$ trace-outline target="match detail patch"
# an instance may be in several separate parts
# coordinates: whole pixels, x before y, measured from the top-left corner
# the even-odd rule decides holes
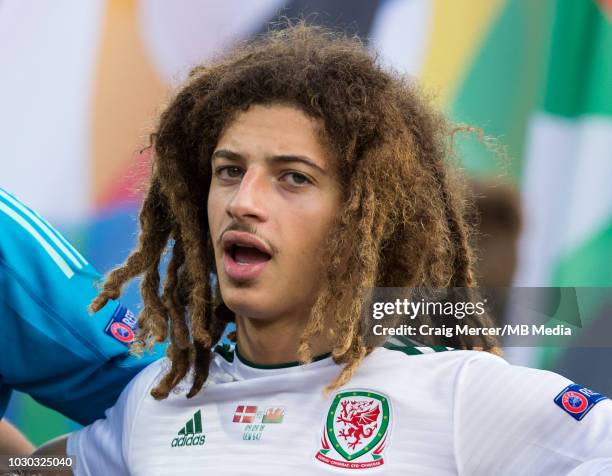
[[[234,413],[232,421],[234,423],[244,424],[243,429],[242,439],[246,441],[250,440],[255,441],[261,440],[265,428],[271,424],[282,424],[286,410],[281,406],[264,407],[266,410],[259,410],[260,407],[253,405],[238,405]]]
[[[127,346],[129,346],[133,341],[138,327],[135,315],[123,305],[119,305],[114,312],[104,330],[106,334]]]
[[[555,397],[554,402],[563,410],[578,421],[582,420],[586,414],[590,411],[593,406],[599,402],[608,398],[603,395],[577,384],[571,384],[564,389]]]

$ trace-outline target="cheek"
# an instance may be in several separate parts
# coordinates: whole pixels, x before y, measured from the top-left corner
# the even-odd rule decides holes
[[[335,186],[326,196],[324,200],[320,203],[318,214],[320,226],[319,228],[322,234],[326,236],[333,224],[336,218],[341,213],[341,199],[339,190]]]
[[[296,241],[300,242],[302,250],[309,252],[315,252],[320,250],[327,238],[336,216],[339,212],[339,201],[335,199],[327,200],[315,207],[303,210],[299,220],[294,222],[291,228],[291,232]]]
[[[215,191],[212,187],[208,196],[207,208],[207,212],[210,232],[213,239],[216,238],[219,224],[220,216],[222,213],[221,202],[219,198],[219,194],[215,192]]]

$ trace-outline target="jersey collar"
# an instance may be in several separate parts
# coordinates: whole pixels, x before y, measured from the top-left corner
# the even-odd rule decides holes
[[[234,348],[233,353],[234,358],[231,364],[233,374],[240,379],[249,379],[275,375],[284,374],[300,373],[306,371],[328,367],[332,367],[337,365],[333,360],[330,353],[328,353],[315,357],[311,363],[305,364],[301,364],[298,362],[293,362],[271,365],[263,365],[252,362],[242,356],[237,348]]]

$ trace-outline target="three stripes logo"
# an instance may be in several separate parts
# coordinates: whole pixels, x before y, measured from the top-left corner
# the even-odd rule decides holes
[[[171,447],[194,446],[202,446],[205,442],[205,436],[202,430],[202,423],[201,412],[199,409],[191,419],[187,421],[183,428],[178,431],[178,436],[172,440]]]
[[[19,236],[29,237],[36,245],[69,280],[79,271],[89,264],[81,254],[54,228],[34,211],[19,201],[15,196],[0,188],[0,226],[16,226],[26,232]]]

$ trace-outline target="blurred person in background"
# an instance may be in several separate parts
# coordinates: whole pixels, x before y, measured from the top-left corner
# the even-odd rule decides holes
[[[520,197],[517,191],[508,184],[498,181],[478,179],[470,179],[469,186],[474,204],[475,219],[474,224],[478,231],[475,235],[474,247],[478,257],[476,274],[480,285],[484,287],[508,287],[512,285],[517,259],[517,248],[521,227],[521,214]]]
[[[13,389],[26,393],[45,406],[57,411],[80,424],[86,425],[102,417],[106,409],[113,405],[123,388],[139,371],[164,354],[165,344],[160,343],[152,353],[140,358],[129,355],[128,350],[138,328],[134,315],[117,301],[109,301],[106,306],[93,316],[88,314],[87,305],[98,292],[96,285],[101,277],[89,262],[56,230],[44,219],[10,193],[0,188],[0,313],[1,319],[0,346],[3,350],[0,360],[0,417],[4,414]],[[33,448],[14,426],[4,419],[0,424],[0,454],[30,454]]]
[[[469,182],[469,190],[473,207],[472,215],[470,221],[475,230],[473,244],[476,257],[476,267],[475,272],[479,286],[490,295],[489,303],[491,307],[491,314],[497,324],[504,324],[506,320],[507,291],[512,285],[517,262],[518,242],[521,230],[521,214],[520,197],[516,190],[508,184],[500,181],[471,178]]]

